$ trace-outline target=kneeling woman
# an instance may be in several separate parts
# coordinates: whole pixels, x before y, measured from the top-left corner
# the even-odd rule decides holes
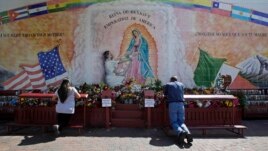
[[[55,97],[54,95],[53,100],[57,100],[56,111],[57,115],[57,119],[58,125],[55,126],[57,134],[61,134],[60,133],[64,127],[68,126],[70,120],[72,115],[75,113],[75,98],[80,98],[80,94],[78,92],[75,87],[72,87],[69,80],[68,79],[64,79],[61,84],[59,89],[55,92]]]

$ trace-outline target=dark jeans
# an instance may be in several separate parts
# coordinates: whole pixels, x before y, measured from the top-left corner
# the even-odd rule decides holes
[[[59,127],[59,129],[57,130],[62,131],[63,128],[68,126],[70,120],[72,115],[74,114],[67,114],[61,113],[57,113],[57,119]]]

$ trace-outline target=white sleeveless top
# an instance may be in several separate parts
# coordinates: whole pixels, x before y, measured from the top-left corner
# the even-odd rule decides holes
[[[76,91],[75,87],[71,87],[70,92],[69,90],[68,96],[64,103],[61,103],[61,102],[58,95],[58,89],[55,93],[56,96],[57,94],[58,99],[56,107],[56,112],[58,113],[73,114],[74,114],[75,110],[75,94],[77,93],[77,89]]]

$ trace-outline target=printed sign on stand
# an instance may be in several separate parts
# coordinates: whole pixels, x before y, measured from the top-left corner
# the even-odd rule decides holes
[[[154,107],[155,104],[155,100],[153,99],[145,99],[145,107]]]
[[[112,105],[112,103],[111,98],[104,98],[106,99],[102,99],[102,107],[111,107]]]

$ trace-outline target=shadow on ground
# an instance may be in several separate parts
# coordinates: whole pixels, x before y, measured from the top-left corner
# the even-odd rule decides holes
[[[42,132],[41,128],[35,127],[16,128],[11,134],[7,134],[5,125],[1,121],[0,130],[0,136],[4,136],[8,135],[10,136],[15,135],[19,135],[24,137],[18,145],[21,146],[36,144],[49,142],[54,141],[59,137],[125,137],[140,138],[138,137],[146,138],[150,138],[150,144],[154,146],[168,146],[172,145],[177,144],[177,139],[174,137],[167,136],[161,128],[144,129],[138,128],[118,128],[112,127],[108,129],[102,128],[88,128],[83,130],[79,133],[78,129],[73,129],[69,128],[64,131],[60,136],[55,135],[52,129],[48,129],[48,131],[44,133]],[[268,124],[268,120],[247,120],[243,121],[243,125],[248,126],[244,133],[246,137],[261,136],[268,136],[268,132],[267,130]],[[231,132],[224,130],[207,130],[207,135],[202,135],[202,130],[193,130],[192,132],[194,139],[223,139],[221,138],[228,139],[241,139],[241,137]],[[184,148],[191,148],[191,144],[190,146],[184,146]]]

